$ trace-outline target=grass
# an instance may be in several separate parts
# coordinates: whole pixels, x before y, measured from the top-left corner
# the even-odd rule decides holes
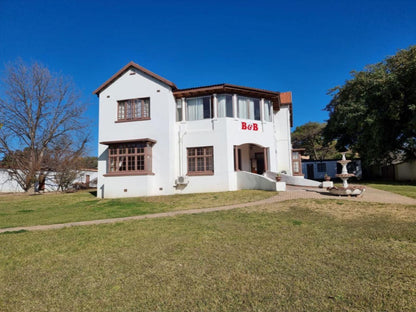
[[[110,225],[92,226],[41,232],[29,232],[0,235],[0,311],[412,311],[416,305],[416,234],[415,230],[416,206],[393,205],[333,200],[297,200],[228,211],[128,222]]]
[[[0,228],[22,226],[51,224],[80,221],[131,216],[170,211],[229,205],[260,200],[276,195],[276,192],[252,190],[248,191],[242,191],[215,193],[207,193],[137,198],[111,199],[97,199],[94,194],[86,191],[66,194],[54,193],[47,193],[40,195],[17,194],[13,195],[0,195]]]
[[[378,189],[395,193],[416,199],[416,185],[415,183],[411,184],[389,183],[375,182],[365,183],[369,186]]]

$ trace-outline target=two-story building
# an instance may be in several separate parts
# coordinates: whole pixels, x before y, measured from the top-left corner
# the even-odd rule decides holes
[[[130,62],[93,92],[99,97],[99,134],[98,197],[126,197],[237,190],[247,188],[273,189],[269,186],[276,182],[263,175],[267,172],[284,172],[292,176],[292,154],[290,132],[292,121],[292,101],[290,92],[282,93],[228,84],[222,84],[184,89],[178,89],[174,83],[134,63]]]

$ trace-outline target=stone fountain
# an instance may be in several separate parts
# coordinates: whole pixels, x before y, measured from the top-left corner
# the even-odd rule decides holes
[[[362,194],[365,190],[365,187],[361,186],[355,186],[349,185],[347,181],[350,177],[354,177],[356,175],[348,172],[347,168],[347,164],[351,162],[351,160],[347,160],[345,154],[347,153],[343,152],[342,154],[342,158],[340,161],[336,161],[342,165],[342,169],[341,174],[336,174],[335,176],[339,178],[343,181],[343,186],[341,187],[334,187],[328,188],[328,190],[331,194],[338,195],[353,195],[357,196]]]

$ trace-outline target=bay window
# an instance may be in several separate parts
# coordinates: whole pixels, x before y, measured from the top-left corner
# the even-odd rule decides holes
[[[139,142],[135,142],[119,143],[109,144],[108,153],[108,175],[137,174],[152,174],[152,142],[141,141]]]

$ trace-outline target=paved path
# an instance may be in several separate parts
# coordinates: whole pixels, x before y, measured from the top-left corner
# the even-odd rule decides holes
[[[330,195],[325,189],[303,187],[287,186],[287,191],[279,193],[278,195],[259,201],[232,205],[216,207],[185,210],[136,216],[86,221],[74,222],[58,224],[30,226],[7,228],[0,229],[0,233],[19,231],[23,230],[28,231],[47,230],[58,229],[77,226],[105,224],[114,223],[132,220],[138,220],[158,218],[200,213],[219,211],[229,210],[233,209],[272,203],[289,200],[313,198],[320,199],[327,199],[348,200],[369,202],[392,203],[411,205],[416,205],[416,200],[411,198],[388,192],[379,190],[373,188],[367,187],[363,197],[342,197]]]

